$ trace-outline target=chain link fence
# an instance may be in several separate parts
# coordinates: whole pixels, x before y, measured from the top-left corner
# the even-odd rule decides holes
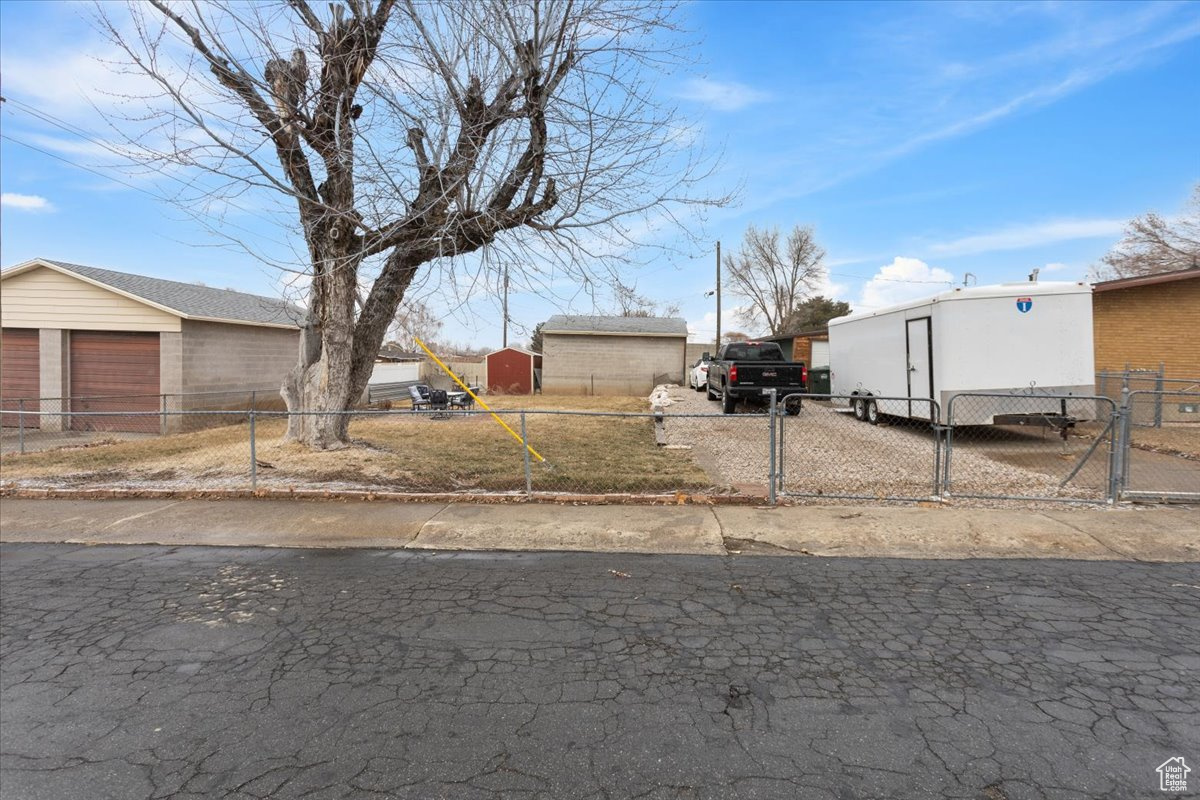
[[[292,414],[275,410],[143,411],[57,409],[1,409],[0,479],[6,487],[193,490],[238,489],[368,491],[556,496],[673,495],[755,498],[773,503],[777,497],[914,501],[967,498],[1105,503],[1120,499],[1200,501],[1200,426],[1177,423],[1146,429],[1133,423],[1141,406],[1200,404],[1200,392],[1129,392],[1120,406],[1108,398],[1020,394],[969,394],[952,397],[944,410],[932,399],[830,395],[797,395],[732,414],[690,412],[685,404],[656,413],[562,410],[429,410],[361,409],[339,414]],[[317,451],[289,439],[288,426],[335,419],[346,426],[348,446]]]
[[[943,496],[951,497],[1105,502],[1115,494],[1112,472],[1116,456],[1115,435],[1116,406],[1109,398],[1026,393],[1022,394],[958,394],[949,400],[947,418],[948,422]],[[1091,425],[1086,435],[1080,435],[1079,424]]]
[[[1117,466],[1122,499],[1200,501],[1200,422],[1187,423],[1170,421],[1154,426],[1139,426],[1136,421],[1152,414],[1193,419],[1200,406],[1200,391],[1142,391],[1127,392],[1122,405],[1120,438],[1125,445]]]
[[[1155,368],[1147,369],[1126,368],[1119,371],[1101,371],[1096,374],[1097,394],[1111,398],[1118,405],[1132,392],[1140,394],[1141,398],[1132,409],[1131,424],[1138,427],[1161,427],[1175,423],[1200,423],[1200,408],[1190,403],[1176,404],[1170,401],[1171,395],[1187,394],[1200,392],[1200,378],[1168,378],[1165,374],[1165,364]]]
[[[913,400],[909,398],[838,395],[791,395],[780,402],[784,408],[792,410],[779,419],[779,484],[781,493],[790,496],[885,500],[929,500],[938,494],[940,446],[940,407],[933,400]]]

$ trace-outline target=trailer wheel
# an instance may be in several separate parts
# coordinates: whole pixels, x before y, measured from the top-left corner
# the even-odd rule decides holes
[[[736,399],[729,394],[727,386],[723,386],[721,398],[722,408],[722,412],[725,414],[730,414],[734,413],[736,403]]]
[[[859,421],[864,421],[866,418],[866,402],[864,398],[860,396],[856,396],[852,398],[854,414],[855,419]]]
[[[799,415],[802,407],[802,402],[800,398],[793,400],[784,402],[784,410],[786,415],[791,416]]]
[[[876,401],[871,400],[866,403],[866,420],[872,425],[878,425],[879,421],[879,413]]]

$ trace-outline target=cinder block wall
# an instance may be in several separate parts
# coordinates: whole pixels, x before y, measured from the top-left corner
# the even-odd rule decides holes
[[[1200,378],[1200,343],[1197,335],[1200,330],[1200,279],[1189,279],[1163,284],[1128,288],[1095,293],[1093,299],[1095,362],[1098,371],[1122,370],[1127,364],[1134,368],[1157,368],[1160,363],[1165,363],[1165,376],[1169,378]]]
[[[186,393],[207,392],[245,392],[262,389],[278,389],[288,371],[298,362],[299,330],[183,320],[182,328],[182,391]],[[189,398],[185,406],[190,409],[230,407],[231,397]],[[276,395],[266,399],[282,407],[282,400]]]
[[[669,382],[683,384],[686,337],[658,337],[545,334],[543,341],[543,393],[548,394],[647,395],[653,388],[653,376],[661,374],[669,375]]]
[[[716,345],[712,343],[703,343],[689,342],[686,346],[686,362],[689,369],[706,351],[714,357],[718,349]]]

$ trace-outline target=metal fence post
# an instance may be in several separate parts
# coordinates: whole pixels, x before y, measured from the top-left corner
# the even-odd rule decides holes
[[[1160,362],[1160,366],[1155,379],[1155,400],[1154,427],[1158,428],[1162,428],[1163,408],[1163,400],[1165,369],[1165,363]]]
[[[530,454],[529,447],[527,442],[526,423],[526,414],[523,409],[520,414],[521,428],[521,440],[523,447],[523,454],[526,490],[527,495],[532,495],[532,476]]]
[[[1120,497],[1128,487],[1128,482],[1130,463],[1132,400],[1130,391],[1126,387],[1122,392],[1121,406],[1118,413],[1120,417],[1117,429],[1118,468],[1116,482],[1116,497]]]
[[[777,462],[776,455],[776,424],[782,424],[782,418],[777,415],[777,389],[770,389],[769,418],[769,464],[768,487],[768,505],[776,505],[776,466]]]
[[[1121,467],[1121,456],[1122,438],[1120,433],[1122,414],[1114,402],[1112,408],[1109,438],[1110,444],[1108,486],[1108,502],[1114,505],[1119,499],[1119,479]]]
[[[251,394],[251,410],[256,410],[256,391],[252,389]]]
[[[942,471],[942,438],[943,434],[940,416],[940,409],[931,397],[930,402],[930,411],[931,425],[934,435],[934,462],[932,496],[935,500],[940,498],[940,491]]]
[[[19,440],[19,450],[20,454],[25,454],[24,429],[24,399],[18,399],[18,418]]]
[[[250,468],[252,492],[256,492],[257,488],[257,470],[256,447],[256,413],[252,408],[249,417],[250,449]]]
[[[161,410],[160,423],[160,435],[166,435],[167,431],[167,395],[163,393],[160,397],[160,406]]]
[[[952,471],[951,467],[953,448],[954,422],[954,406],[957,395],[950,397],[947,404],[947,419],[945,423],[945,448],[943,460],[943,471],[940,495],[943,499],[950,497],[951,493],[951,485]]]

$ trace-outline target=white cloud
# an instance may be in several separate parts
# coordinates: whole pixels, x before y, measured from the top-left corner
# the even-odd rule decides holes
[[[971,255],[990,252],[1022,249],[1080,239],[1118,237],[1124,229],[1128,221],[1120,219],[1095,219],[1091,220],[1065,220],[1010,227],[989,233],[969,236],[933,245],[928,248],[929,253],[941,256]]]
[[[1056,262],[1052,262],[1044,265],[1041,269],[1042,272],[1057,272],[1070,269],[1070,266],[1064,263]]]
[[[20,211],[37,212],[52,212],[56,210],[54,206],[45,197],[6,192],[0,195],[0,207],[8,208]]]
[[[870,310],[931,296],[945,290],[954,283],[953,276],[944,269],[933,267],[918,259],[898,256],[889,264],[884,266],[863,286],[860,301],[855,307]]]
[[[691,79],[686,83],[680,97],[707,105],[719,111],[735,111],[770,99],[770,94],[735,81],[722,82],[705,79]]]
[[[688,322],[689,341],[710,343],[714,340],[716,333],[716,322],[717,316],[714,310],[704,314],[700,322],[696,323]],[[727,305],[722,308],[721,319],[721,330],[723,336],[732,331],[740,331],[753,336],[762,332],[756,329],[750,331],[738,316],[744,307]]]

